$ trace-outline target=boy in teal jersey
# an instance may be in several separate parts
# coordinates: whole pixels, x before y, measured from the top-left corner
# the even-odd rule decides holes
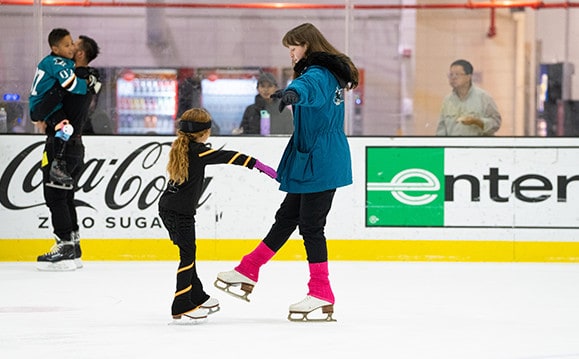
[[[73,59],[76,49],[74,42],[68,30],[60,28],[55,28],[50,32],[48,39],[51,53],[40,61],[37,67],[29,98],[30,115],[33,122],[46,121],[46,134],[55,138],[54,142],[56,157],[51,165],[50,174],[51,181],[47,185],[68,189],[72,189],[73,180],[66,168],[66,163],[63,158],[66,141],[70,138],[74,130],[66,119],[54,124],[50,119],[52,114],[62,108],[62,104],[58,102],[53,104],[54,108],[47,114],[44,110],[47,104],[42,101],[55,86],[60,86],[71,94],[86,95],[88,86],[87,81],[76,76],[75,71],[75,63]],[[55,102],[49,99],[48,103]]]

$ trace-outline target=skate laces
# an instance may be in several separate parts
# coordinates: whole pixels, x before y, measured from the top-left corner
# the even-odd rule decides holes
[[[45,253],[44,255],[58,254],[62,248],[63,249],[67,244],[67,243],[60,242],[62,243],[57,243],[52,246],[49,252]]]
[[[307,306],[308,307],[312,306],[312,302],[313,302],[317,299],[309,295],[308,294],[305,298],[300,301],[290,306],[295,308]]]
[[[61,247],[61,244],[54,244],[48,252],[44,253],[44,256],[46,256],[58,253]]]
[[[303,300],[295,304],[297,306],[301,306],[303,305],[316,307],[321,306],[328,305],[332,304],[332,303],[325,300],[314,297],[310,295],[307,295]]]
[[[298,304],[310,304],[310,306],[312,302],[316,302],[316,303],[320,301],[320,300],[316,298],[311,296],[312,295],[308,295]]]

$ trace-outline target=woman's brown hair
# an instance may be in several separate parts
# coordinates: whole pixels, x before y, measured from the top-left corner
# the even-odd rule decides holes
[[[351,73],[352,82],[348,85],[348,89],[352,89],[357,86],[359,79],[359,74],[357,69],[349,57],[336,49],[323,35],[315,26],[310,23],[304,23],[288,31],[284,36],[281,43],[286,47],[293,46],[306,46],[306,50],[305,57],[306,57],[313,52],[326,52],[337,56],[349,66]],[[294,79],[300,75],[294,72]]]

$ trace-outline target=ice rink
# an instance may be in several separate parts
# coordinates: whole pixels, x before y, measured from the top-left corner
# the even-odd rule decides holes
[[[306,262],[272,261],[262,268],[259,282],[247,303],[216,290],[212,285],[217,272],[231,269],[237,262],[198,262],[198,271],[208,293],[221,301],[221,311],[212,315],[204,324],[184,326],[171,325],[170,306],[174,291],[177,262],[85,262],[85,268],[74,272],[53,273],[37,272],[33,262],[0,262],[0,358],[63,358],[87,359],[92,358],[366,358],[477,358],[558,359],[579,358],[579,264],[392,262],[330,262],[331,279],[336,297],[334,323],[296,323],[287,321],[288,305],[305,297],[308,277]]]

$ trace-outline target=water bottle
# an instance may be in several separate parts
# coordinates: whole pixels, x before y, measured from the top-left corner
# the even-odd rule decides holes
[[[270,133],[270,113],[266,110],[261,110],[260,113],[260,134],[263,135],[269,135]]]
[[[0,109],[0,133],[6,133],[8,132],[7,119],[7,113],[3,107],[1,108]]]
[[[73,133],[74,133],[74,129],[72,125],[68,124],[66,124],[56,132],[55,137],[61,139],[65,142],[67,142],[70,138]]]

